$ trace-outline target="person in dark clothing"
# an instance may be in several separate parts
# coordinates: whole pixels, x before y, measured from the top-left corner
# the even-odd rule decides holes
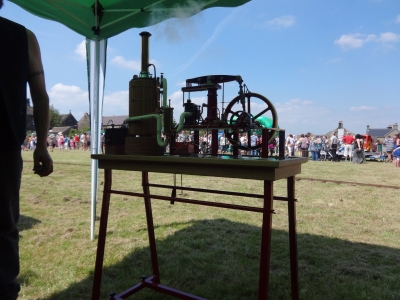
[[[44,74],[41,59],[39,46],[34,34],[21,25],[0,17],[0,128],[0,139],[9,141],[0,145],[0,155],[2,159],[0,177],[0,300],[16,300],[21,286],[16,281],[19,271],[19,252],[18,248],[19,236],[17,225],[19,218],[19,197],[22,167],[21,147],[26,135],[26,86],[28,82],[34,107],[34,119],[37,135],[36,148],[33,153],[34,165],[33,171],[41,177],[49,175],[53,170],[52,160],[47,151],[47,135],[49,123],[49,100],[45,86]],[[3,5],[3,0],[0,0],[0,9]]]
[[[337,149],[338,139],[336,135],[336,132],[335,132],[331,135],[330,140],[330,150],[332,157],[332,161],[334,162],[338,161],[336,157],[336,153]]]

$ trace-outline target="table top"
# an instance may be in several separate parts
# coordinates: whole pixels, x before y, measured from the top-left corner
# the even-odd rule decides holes
[[[94,154],[90,157],[98,161],[99,169],[105,169],[135,171],[142,171],[162,173],[179,174],[236,178],[268,180],[272,181],[294,176],[301,173],[301,164],[306,163],[309,158],[295,157],[290,157],[283,159],[279,159],[276,157],[263,158],[257,157],[244,157],[220,156],[216,157],[208,156],[179,156],[175,155],[155,156],[131,155],[121,155]]]

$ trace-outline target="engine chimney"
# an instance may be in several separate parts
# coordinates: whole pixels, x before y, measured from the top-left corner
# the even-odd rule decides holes
[[[149,37],[152,35],[148,32],[141,32],[140,35],[142,38],[141,58],[141,68],[140,77],[144,78],[148,78],[149,76],[148,68],[149,66]]]

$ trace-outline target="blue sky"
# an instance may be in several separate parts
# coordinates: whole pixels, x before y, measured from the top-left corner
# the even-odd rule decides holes
[[[250,91],[264,96],[270,100],[277,110],[280,127],[291,133],[297,134],[309,132],[323,134],[335,128],[339,121],[343,121],[345,127],[354,132],[364,133],[368,124],[373,128],[384,128],[400,120],[400,0],[338,0],[332,1],[310,0],[253,0],[238,8],[217,8],[206,10],[188,19],[172,19],[151,27],[129,30],[108,40],[107,65],[103,116],[128,115],[128,88],[130,79],[140,71],[140,32],[149,31],[152,35],[150,42],[150,57],[157,68],[157,73],[163,72],[168,81],[168,96],[174,108],[174,117],[178,120],[183,109],[181,88],[186,79],[204,75],[220,74],[241,75]],[[31,15],[12,3],[6,1],[0,12],[1,16],[22,24],[34,32],[40,44],[46,77],[46,82],[51,104],[62,113],[71,111],[78,120],[89,110],[87,72],[83,37],[60,24]],[[224,101],[229,102],[238,95],[237,83],[225,84]],[[192,101],[199,105],[206,102],[206,93],[191,94]],[[255,101],[253,111],[264,108],[264,104]],[[219,101],[223,97],[220,90]]]

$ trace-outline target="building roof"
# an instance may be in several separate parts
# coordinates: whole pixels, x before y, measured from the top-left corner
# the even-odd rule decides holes
[[[75,118],[72,114],[71,112],[67,114],[60,114],[61,119],[64,120],[70,116],[72,116],[75,120]]]
[[[371,135],[373,137],[385,137],[388,133],[392,131],[392,128],[379,128],[371,129],[370,127],[369,131],[369,135]]]
[[[103,116],[102,119],[102,125],[104,126],[113,124],[118,126],[124,124],[125,119],[126,119],[130,116],[128,115],[124,115],[120,116]]]
[[[74,116],[73,116],[71,112],[68,114],[60,114],[61,124],[61,125],[66,126],[76,125],[78,122]]]
[[[64,132],[69,132],[71,128],[71,126],[65,126],[61,127],[55,127],[51,128],[52,133],[55,134],[60,133],[58,132],[66,133]]]
[[[83,116],[79,121],[79,123],[84,121],[85,122],[89,122],[90,124],[90,117],[88,113],[86,111]]]

